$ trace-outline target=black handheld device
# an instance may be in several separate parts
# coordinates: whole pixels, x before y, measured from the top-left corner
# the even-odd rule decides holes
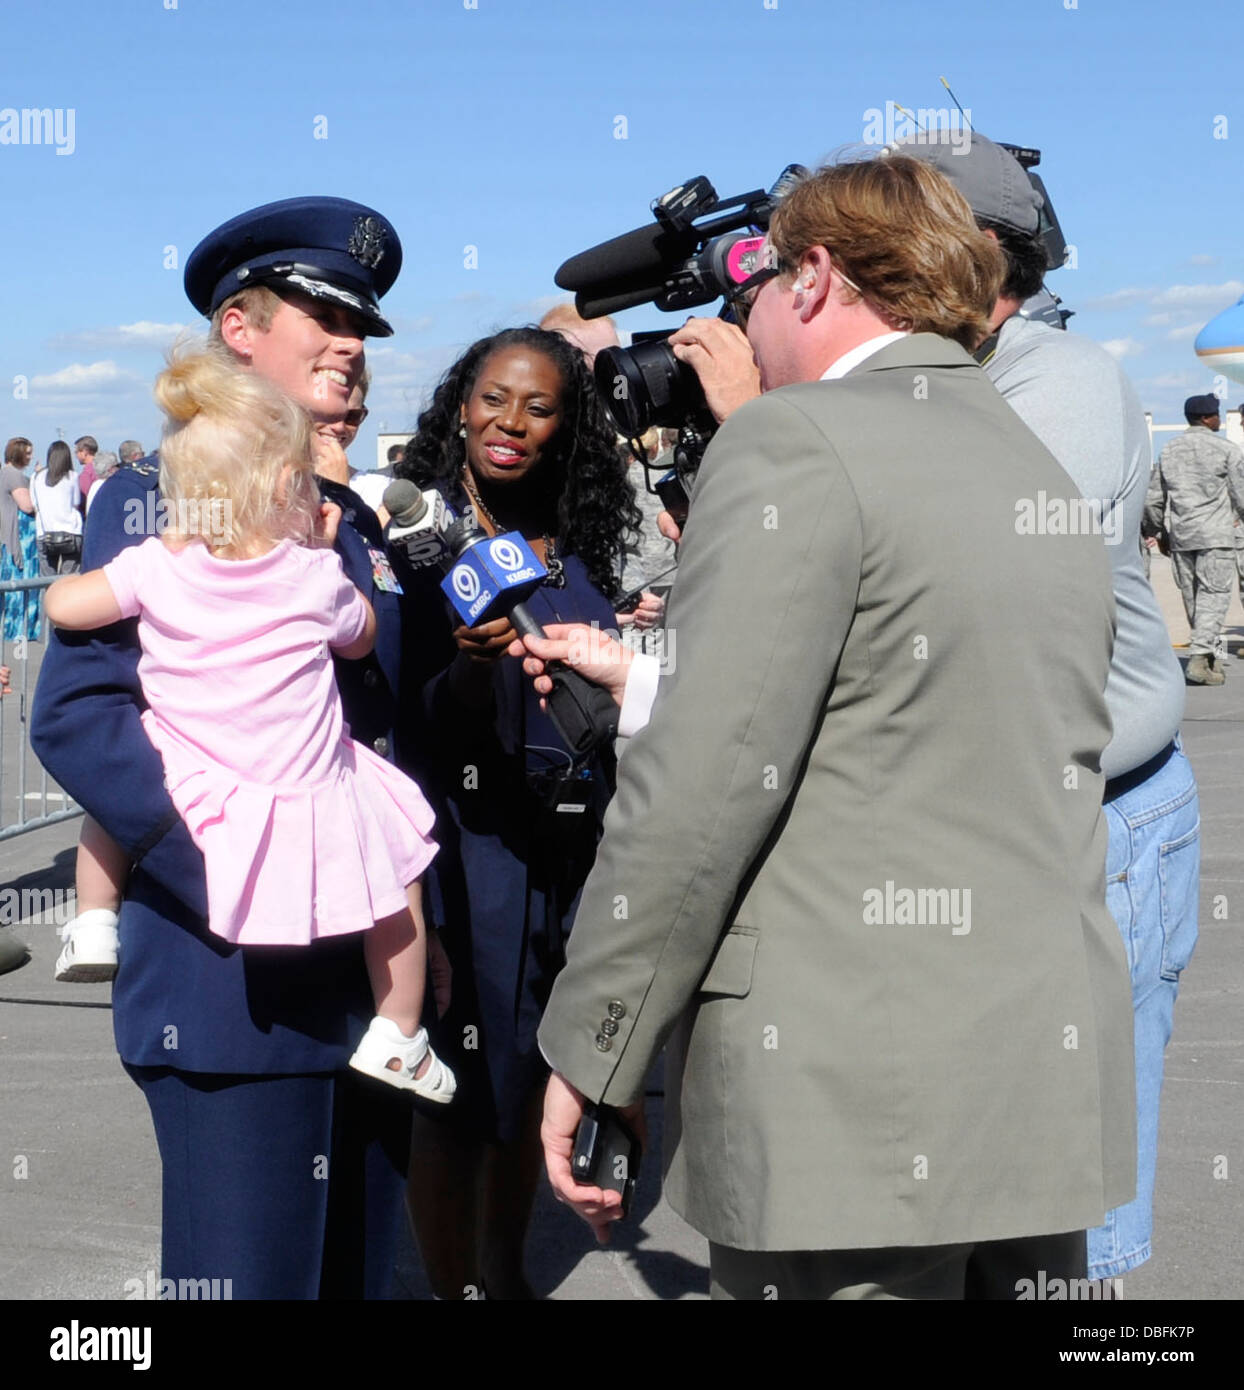
[[[571,1162],[572,1175],[577,1183],[619,1192],[622,1197],[622,1213],[625,1218],[629,1213],[643,1148],[636,1135],[611,1107],[585,1102],[583,1115],[577,1130]]]

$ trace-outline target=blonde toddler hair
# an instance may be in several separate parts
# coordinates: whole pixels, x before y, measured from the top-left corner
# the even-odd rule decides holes
[[[287,537],[305,545],[312,541],[321,504],[311,456],[311,423],[302,408],[254,372],[240,367],[226,348],[210,342],[206,345],[178,344],[155,385],[155,398],[167,417],[160,447],[160,489],[170,521],[166,537],[175,545],[198,539],[234,558],[262,554]]]

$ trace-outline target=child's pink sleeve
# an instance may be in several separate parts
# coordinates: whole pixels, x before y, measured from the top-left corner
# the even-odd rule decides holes
[[[142,596],[144,592],[153,592],[153,554],[149,549],[151,545],[162,546],[162,541],[157,537],[151,537],[140,543],[121,550],[113,560],[102,567],[123,618],[139,617],[144,606]]]
[[[366,626],[368,605],[359,590],[345,575],[339,556],[334,551],[325,551],[327,573],[330,579],[331,599],[327,610],[330,614],[330,627],[329,646],[333,648],[349,646],[362,635]]]

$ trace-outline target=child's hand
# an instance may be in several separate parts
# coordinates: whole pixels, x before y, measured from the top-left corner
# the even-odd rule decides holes
[[[311,439],[313,466],[318,475],[344,485],[350,482],[350,466],[341,440],[333,426],[320,426],[313,432]]]
[[[343,510],[336,504],[328,501],[322,501],[316,527],[315,543],[330,548],[335,545]]]
[[[11,688],[11,668],[7,666],[0,666],[0,696],[6,695],[12,693]]]

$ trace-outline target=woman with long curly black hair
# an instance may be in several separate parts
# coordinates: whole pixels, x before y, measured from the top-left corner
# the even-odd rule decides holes
[[[502,1298],[531,1297],[523,1272],[523,1246],[540,1165],[539,1101],[547,1074],[535,1033],[563,955],[580,889],[592,864],[604,809],[613,789],[613,755],[607,746],[577,760],[567,749],[508,647],[516,634],[504,618],[471,628],[458,624],[437,601],[410,625],[413,662],[425,664],[440,631],[412,761],[437,804],[439,853],[429,876],[430,911],[453,965],[452,1001],[437,1038],[458,1078],[458,1098],[442,1115],[417,1116],[408,1202],[430,1281],[440,1297],[463,1298],[474,1288]],[[545,565],[549,578],[526,602],[541,623],[594,621],[611,628],[623,543],[641,520],[616,444],[579,351],[556,334],[520,327],[477,342],[449,369],[422,415],[398,472],[425,488],[435,486],[459,514],[469,506],[484,532],[520,532]]]

